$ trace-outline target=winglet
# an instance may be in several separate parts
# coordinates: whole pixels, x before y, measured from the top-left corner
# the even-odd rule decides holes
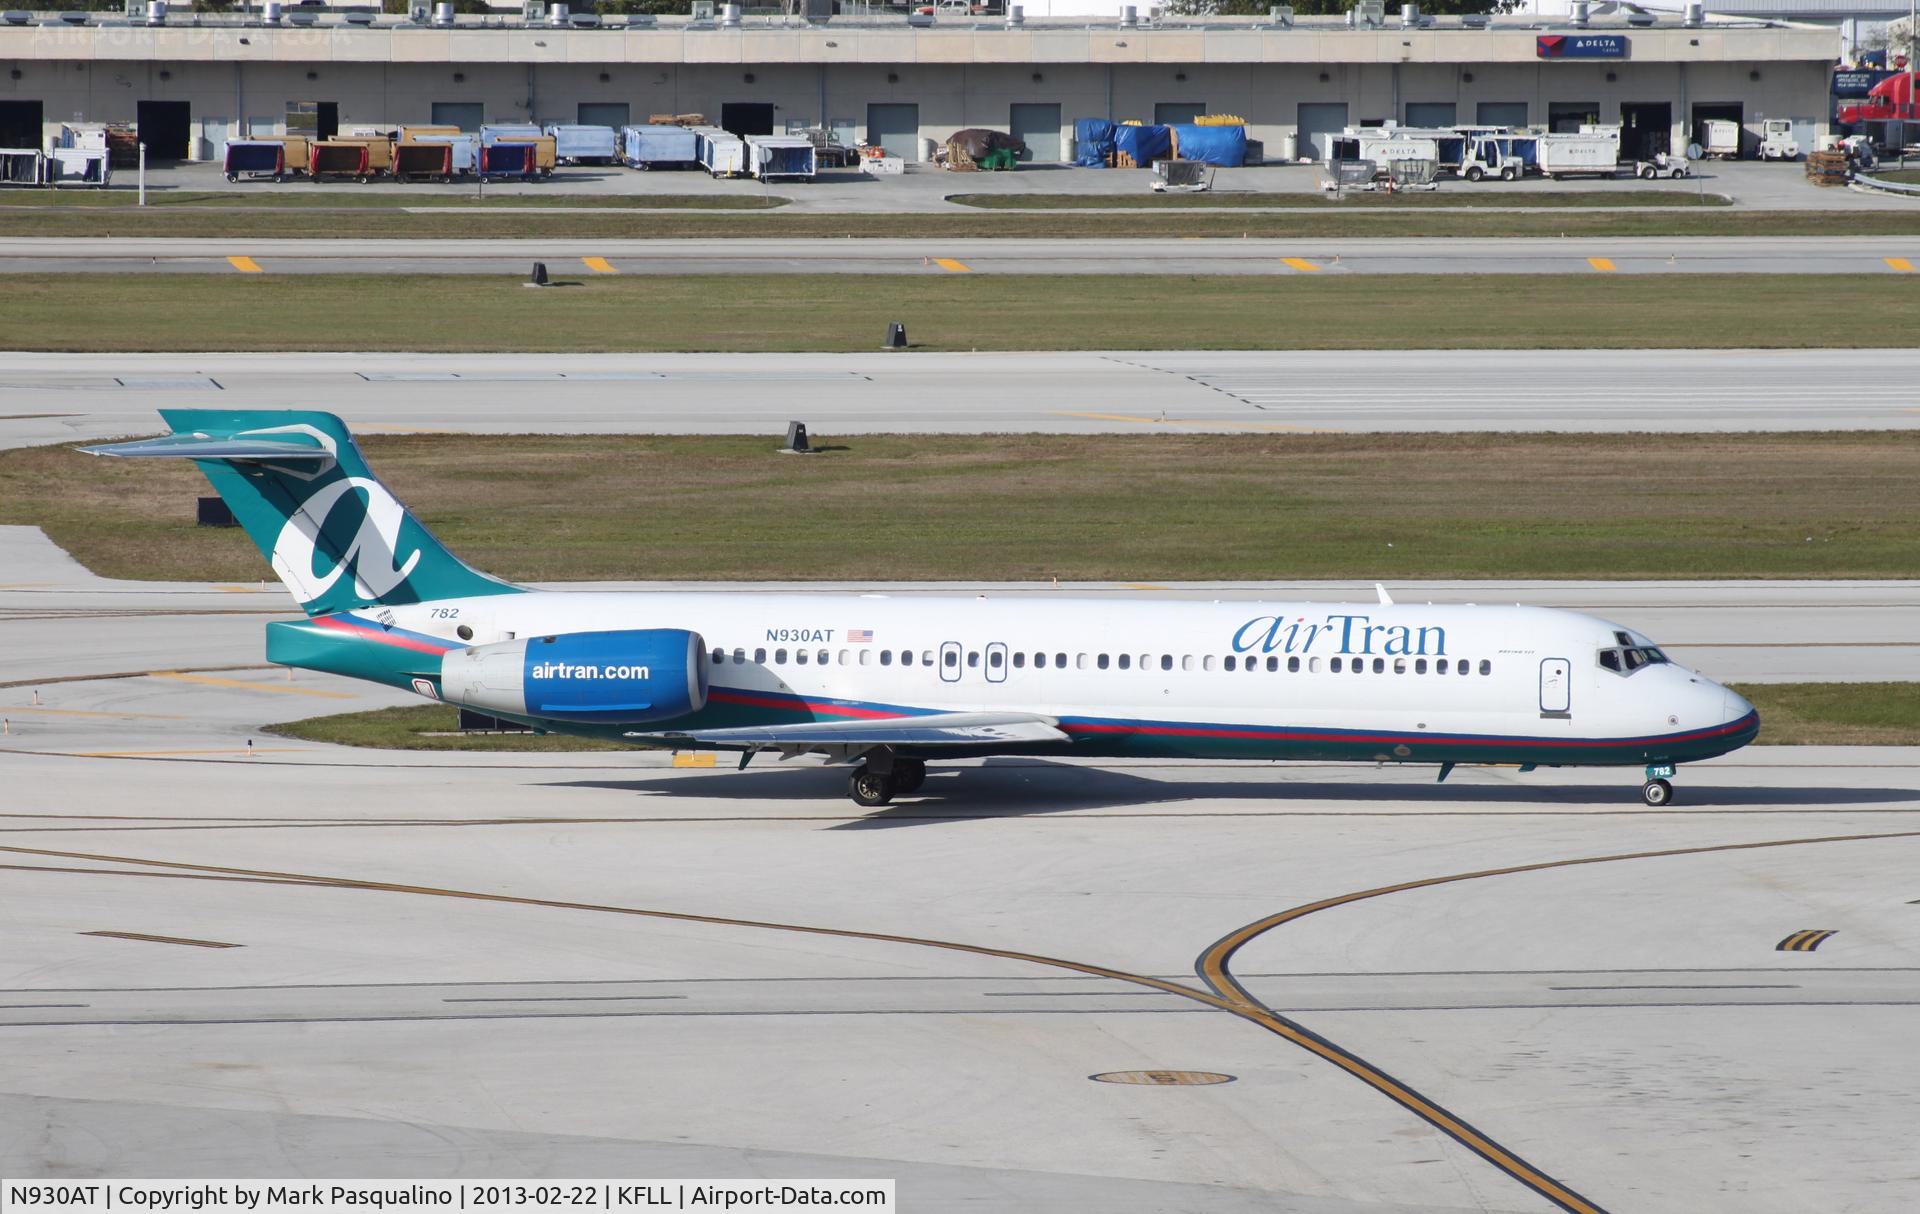
[[[1376,582],[1375,587],[1380,604],[1386,606],[1390,606],[1394,605],[1392,600],[1383,584]]]

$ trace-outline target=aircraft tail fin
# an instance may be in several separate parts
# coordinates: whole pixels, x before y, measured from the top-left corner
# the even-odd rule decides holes
[[[355,608],[518,592],[518,588],[470,568],[439,543],[372,473],[344,423],[335,415],[314,411],[172,409],[160,411],[173,432],[160,438],[85,448],[91,454],[128,458],[192,458],[309,617]]]

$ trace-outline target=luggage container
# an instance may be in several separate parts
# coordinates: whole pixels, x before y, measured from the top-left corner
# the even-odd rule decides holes
[[[392,140],[384,135],[352,135],[337,137],[329,142],[339,144],[352,144],[364,146],[368,153],[368,171],[375,174],[391,171],[394,145]]]
[[[237,182],[244,176],[254,180],[268,179],[279,181],[286,173],[286,147],[281,142],[260,140],[230,140],[225,145],[223,163],[225,177],[230,182]]]
[[[450,171],[456,175],[468,175],[477,171],[479,147],[477,136],[469,134],[424,134],[409,142],[419,145],[434,145],[448,147],[450,156]],[[404,143],[396,147],[396,164],[400,149],[409,145]]]
[[[313,141],[305,136],[260,136],[255,138],[254,142],[277,143],[284,147],[284,172],[290,175],[306,174],[310,166],[311,149]]]
[[[1614,177],[1619,171],[1619,128],[1593,126],[1576,133],[1551,133],[1538,136],[1535,142],[1537,170],[1553,180],[1578,173]]]
[[[59,187],[105,188],[110,180],[110,153],[107,149],[79,148],[55,148],[43,164],[43,180],[48,184]]]
[[[647,124],[621,127],[620,159],[628,166],[645,170],[654,168],[692,166],[700,164],[695,131],[677,125]]]
[[[406,143],[420,142],[427,136],[459,136],[469,134],[457,126],[443,125],[404,125],[399,128],[398,137],[399,142]]]
[[[534,148],[532,169],[538,176],[551,177],[558,161],[556,140],[537,126],[529,124],[482,125],[479,134],[482,149],[501,142],[528,143]]]
[[[743,139],[721,129],[712,127],[695,128],[698,162],[714,177],[736,177],[747,174],[746,149]]]
[[[452,145],[446,142],[399,143],[394,150],[392,174],[397,181],[409,181],[427,179],[450,182],[454,177]]]
[[[353,178],[362,184],[371,178],[370,154],[367,144],[361,141],[323,141],[312,145],[310,149],[308,173],[310,180],[317,182],[326,177]]]
[[[614,161],[617,150],[617,135],[611,126],[572,124],[549,124],[545,129],[545,134],[554,138],[556,158],[561,162],[572,164],[608,164]]]
[[[479,173],[482,178],[516,177],[523,180],[532,180],[537,174],[535,149],[533,144],[522,142],[500,142],[479,148]]]
[[[13,186],[39,186],[44,183],[45,167],[43,154],[36,149],[0,148],[0,185]]]
[[[764,181],[777,178],[811,180],[816,174],[817,154],[812,141],[804,136],[758,135],[744,138],[749,175]]]

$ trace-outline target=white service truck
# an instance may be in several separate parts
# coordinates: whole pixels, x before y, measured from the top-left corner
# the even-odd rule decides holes
[[[1793,135],[1792,122],[1786,119],[1768,119],[1763,122],[1762,139],[1759,148],[1759,157],[1763,160],[1796,160],[1802,151]]]
[[[1478,182],[1489,176],[1497,176],[1504,181],[1516,181],[1527,171],[1524,159],[1516,153],[1513,138],[1505,136],[1483,136],[1466,140],[1458,175],[1471,182]]]

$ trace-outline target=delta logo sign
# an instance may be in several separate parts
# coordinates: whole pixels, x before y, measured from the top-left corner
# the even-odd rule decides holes
[[[1536,56],[1541,59],[1624,59],[1628,52],[1628,38],[1622,35],[1564,35],[1555,34],[1536,36]]]

